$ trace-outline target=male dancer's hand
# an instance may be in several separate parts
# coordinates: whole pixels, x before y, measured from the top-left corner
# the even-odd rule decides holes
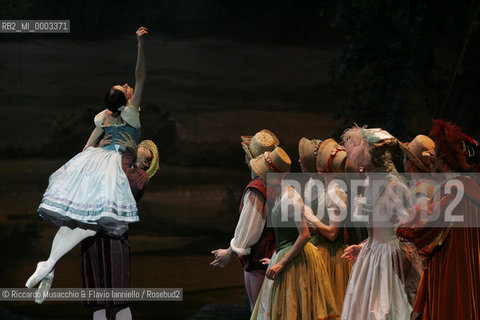
[[[211,266],[219,267],[222,268],[226,266],[231,260],[233,256],[233,250],[230,248],[226,249],[219,249],[211,251],[211,253],[215,255],[215,260],[210,263]]]
[[[111,139],[111,135],[109,134],[108,134],[104,136],[102,140],[99,141],[98,147],[102,148],[107,145],[110,145],[112,141]]]
[[[131,148],[134,150],[136,150],[136,145],[134,140],[131,135],[127,132],[127,133],[120,132],[120,134],[123,139],[116,139],[116,144],[120,145],[126,148]]]

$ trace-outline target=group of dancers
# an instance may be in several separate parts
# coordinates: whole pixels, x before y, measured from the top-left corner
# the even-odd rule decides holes
[[[347,320],[412,319],[440,320],[463,319],[480,319],[480,233],[478,228],[480,221],[480,185],[467,174],[477,172],[479,163],[478,142],[463,133],[459,127],[442,120],[434,120],[430,136],[420,135],[409,143],[402,143],[385,130],[354,126],[343,133],[341,145],[331,138],[323,140],[302,138],[299,143],[299,160],[302,171],[311,174],[310,184],[319,179],[328,186],[323,192],[312,197],[287,186],[280,192],[270,192],[266,185],[268,173],[282,174],[290,171],[291,159],[281,147],[278,139],[270,130],[263,130],[252,136],[241,136],[247,166],[251,169],[252,180],[245,188],[240,205],[240,216],[229,248],[212,251],[216,259],[210,265],[224,267],[236,254],[244,268],[244,279],[253,319],[343,319]],[[149,32],[142,26],[137,32],[138,46],[135,91],[126,84],[113,86],[105,96],[105,109],[94,117],[95,127],[83,150],[50,176],[49,184],[38,210],[41,217],[59,226],[48,259],[38,263],[35,271],[25,284],[30,289],[39,283],[39,291],[48,292],[53,280],[55,264],[64,255],[82,241],[82,281],[85,288],[124,288],[130,286],[128,224],[139,220],[137,206],[145,188],[158,169],[158,149],[151,140],[140,141],[140,104],[145,78],[144,36]],[[454,195],[434,186],[433,177],[424,178],[430,172],[440,173],[442,185],[455,178],[463,183],[464,195],[453,211],[464,218],[464,226],[440,225],[426,218],[439,208],[441,216],[454,199]],[[132,319],[128,301],[112,302],[89,300],[87,304],[94,308],[94,319]],[[369,218],[365,229],[355,228],[334,219],[319,219],[317,213],[322,206],[334,215],[352,208]],[[349,190],[332,178],[331,173],[361,173],[364,180],[364,193],[355,201],[349,201]],[[386,173],[386,184],[379,195],[374,196],[373,186],[378,178],[374,173]],[[283,207],[292,207],[301,215],[286,214],[291,227],[280,227],[284,221]],[[386,224],[375,218],[393,213],[396,223]],[[404,172],[418,182],[411,186],[399,175]],[[281,177],[268,180],[273,187],[283,185]]]
[[[242,144],[252,179],[245,189],[241,199],[239,219],[229,248],[211,251],[215,258],[211,266],[224,267],[237,255],[244,269],[245,286],[252,311],[251,319],[311,319],[384,320],[423,319],[427,320],[480,319],[480,187],[473,174],[479,169],[479,143],[463,133],[458,126],[443,120],[433,120],[430,136],[418,135],[410,143],[402,143],[387,131],[355,126],[344,131],[341,145],[332,138],[324,140],[302,138],[298,143],[299,161],[302,172],[311,174],[303,193],[290,186],[277,187],[282,184],[281,175],[288,176],[292,160],[280,146],[278,138],[269,130],[263,130],[252,136],[242,136]],[[363,228],[332,218],[344,211],[368,217]],[[361,177],[364,191],[352,201],[347,187],[349,176]],[[463,217],[462,224],[440,223],[454,200],[453,214]],[[458,200],[455,193],[443,188],[453,179],[462,184],[463,196]],[[314,180],[322,180],[327,187],[318,195],[307,194]],[[323,207],[331,214],[329,219],[319,219],[318,211]],[[293,223],[285,225],[285,214],[281,208],[297,208],[287,212],[287,220]],[[384,186],[375,194],[374,186],[379,184]],[[301,212],[300,219],[291,212]],[[345,184],[336,182],[343,177]],[[393,218],[386,222],[385,215]],[[429,219],[436,214],[438,219]]]

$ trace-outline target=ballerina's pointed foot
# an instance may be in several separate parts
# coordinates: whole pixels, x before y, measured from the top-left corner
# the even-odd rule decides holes
[[[37,295],[35,299],[35,303],[42,304],[47,296],[52,284],[54,276],[54,271],[52,271],[41,281],[36,292]]]
[[[32,275],[27,281],[25,285],[26,287],[31,289],[33,287],[50,273],[54,267],[54,263],[47,260],[48,261],[43,261],[38,263],[35,271]]]

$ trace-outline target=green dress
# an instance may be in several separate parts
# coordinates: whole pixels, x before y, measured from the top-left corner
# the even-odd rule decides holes
[[[275,280],[265,279],[252,314],[251,319],[284,319],[289,320],[296,319],[337,319],[339,316],[326,267],[320,256],[316,247],[309,242],[298,255],[291,260],[278,275]],[[289,216],[290,227],[282,227],[280,203],[278,198],[272,210],[272,217],[277,245],[277,250],[272,257],[269,267],[274,265],[281,260],[292,247],[299,234],[295,227],[291,227],[293,216]],[[303,206],[303,201],[293,188],[289,188],[289,192],[295,192],[293,204],[297,206]],[[282,202],[286,198],[282,197]]]

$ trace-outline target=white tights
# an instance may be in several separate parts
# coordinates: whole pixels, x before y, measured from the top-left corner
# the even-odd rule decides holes
[[[116,313],[115,319],[118,320],[130,320],[132,319],[132,315],[129,307],[122,309]],[[93,320],[106,320],[106,309],[100,309],[102,310],[95,311],[93,315]]]
[[[31,288],[34,286],[49,274],[53,269],[58,260],[83,240],[96,234],[96,231],[77,228],[73,229],[64,226],[60,227],[53,240],[50,255],[47,261],[38,262],[36,270],[28,280],[25,287]]]

